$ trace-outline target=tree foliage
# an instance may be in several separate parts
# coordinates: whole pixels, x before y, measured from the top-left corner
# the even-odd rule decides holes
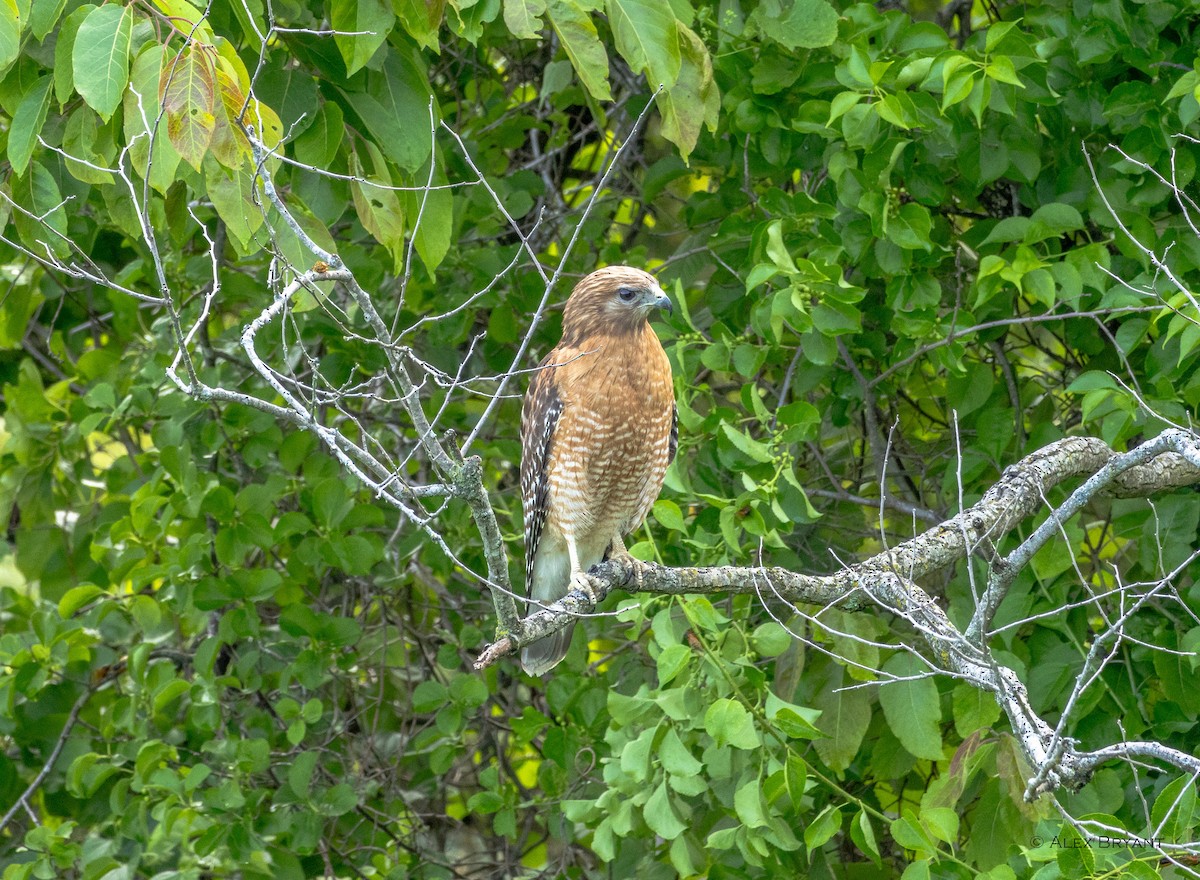
[[[521,583],[518,400],[523,374],[558,337],[557,303],[582,272],[618,261],[655,270],[678,306],[661,331],[676,374],[681,453],[633,555],[671,565],[765,565],[832,574],[970,506],[1018,459],[1066,436],[1093,436],[1120,450],[1189,420],[1200,396],[1195,132],[1200,106],[1197,19],[1189,3],[1122,0],[935,6],[810,0],[427,0],[80,3],[75,0],[0,0],[0,112],[3,116],[0,499],[9,526],[0,576],[0,850],[3,880],[32,878],[643,877],[1178,875],[1196,870],[1196,779],[1163,764],[1106,763],[1083,789],[1025,800],[1032,770],[993,697],[918,660],[919,632],[888,611],[791,605],[772,596],[625,595],[580,626],[567,661],[541,682],[502,662],[479,674],[470,667],[498,623],[484,581]],[[1141,500],[1097,496],[1016,574],[983,642],[990,660],[1018,673],[1037,712],[1090,748],[1135,739],[1195,752],[1200,599],[1195,582],[1200,498],[1184,489]],[[957,626],[968,626],[989,563],[978,558],[920,578]],[[485,506],[465,504],[437,450],[478,457]],[[512,565],[487,554],[492,512]],[[1033,521],[995,540],[1007,554],[1034,530]]]

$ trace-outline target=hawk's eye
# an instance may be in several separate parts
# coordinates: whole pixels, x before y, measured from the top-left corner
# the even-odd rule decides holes
[[[638,293],[634,289],[627,287],[620,287],[617,292],[620,299],[624,302],[632,302]]]

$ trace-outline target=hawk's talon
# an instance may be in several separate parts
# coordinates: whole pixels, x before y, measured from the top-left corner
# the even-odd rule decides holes
[[[579,591],[583,593],[594,607],[598,604],[598,599],[592,584],[592,579],[585,573],[581,572],[577,572],[572,575],[570,583],[570,591]]]

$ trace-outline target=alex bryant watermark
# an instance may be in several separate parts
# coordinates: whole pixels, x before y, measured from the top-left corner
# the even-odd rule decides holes
[[[1080,849],[1084,848],[1095,849],[1161,849],[1163,845],[1174,842],[1163,838],[1148,838],[1129,836],[1090,835],[1083,837],[1076,834],[1054,835],[1048,838],[1037,834],[1030,838],[1031,848],[1039,848],[1045,844],[1054,849]]]

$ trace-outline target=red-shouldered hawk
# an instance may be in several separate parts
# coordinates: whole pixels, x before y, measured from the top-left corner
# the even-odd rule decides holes
[[[671,309],[671,303],[652,276],[633,267],[613,266],[590,273],[575,287],[565,306],[562,341],[539,365],[523,404],[521,482],[523,499],[527,594],[542,605],[554,602],[571,590],[573,581],[610,555],[626,553],[623,537],[641,523],[656,500],[677,445],[677,417],[669,361],[647,318],[653,309]],[[522,648],[521,665],[529,674],[543,675],[563,659],[570,643],[573,625]]]

